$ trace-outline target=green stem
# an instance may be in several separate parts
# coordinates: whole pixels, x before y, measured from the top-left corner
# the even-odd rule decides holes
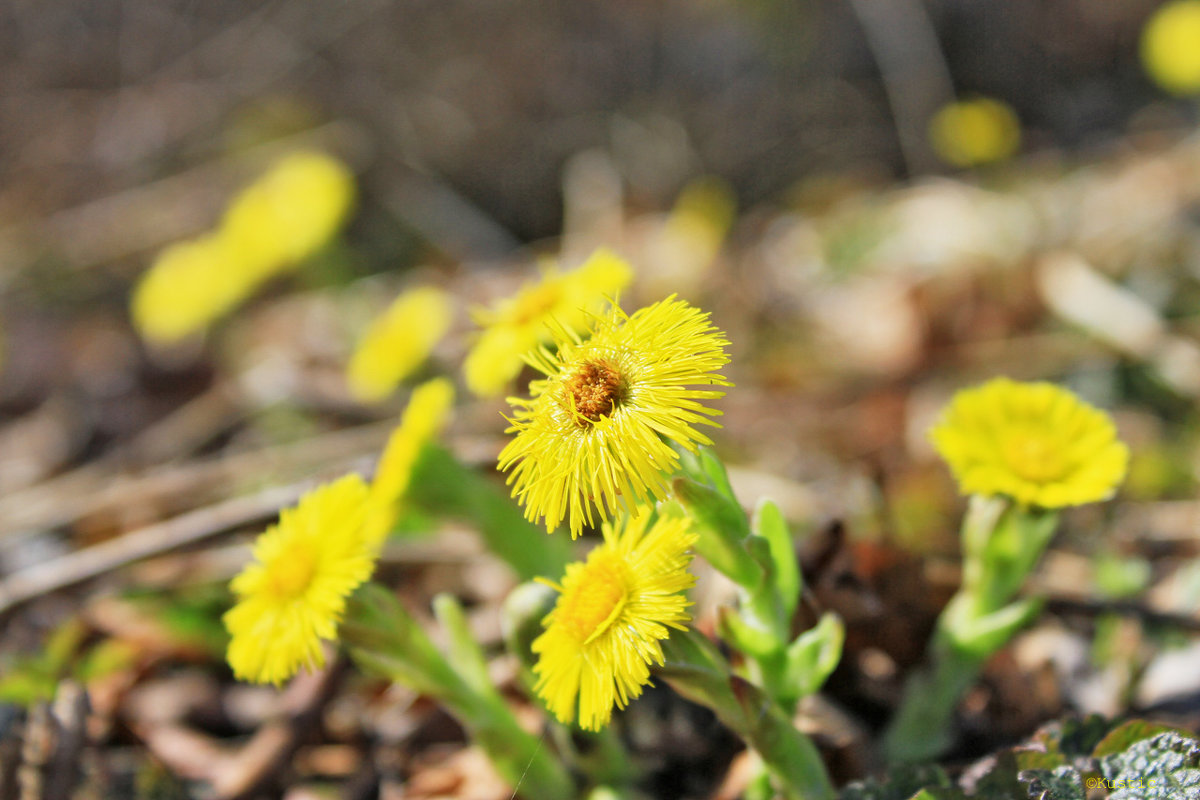
[[[569,774],[543,741],[520,727],[503,697],[492,686],[476,681],[481,654],[464,655],[462,638],[455,645],[461,657],[471,662],[470,679],[464,678],[446,659],[391,592],[375,584],[366,584],[351,597],[339,634],[350,653],[363,668],[409,686],[440,701],[463,726],[471,739],[485,751],[499,772],[525,798],[567,800],[575,796],[575,785]],[[446,601],[442,601],[439,611],[452,622],[462,615]]]
[[[697,632],[688,629],[674,632],[664,643],[665,664],[656,671],[681,695],[710,708],[721,721],[745,739],[758,753],[779,783],[784,796],[792,800],[833,800],[835,792],[817,748],[810,739],[796,728],[771,697],[749,682],[731,674],[729,666],[711,643]]]
[[[928,666],[914,673],[906,683],[902,701],[883,739],[888,762],[911,762],[935,758],[952,744],[954,713],[963,694],[975,682],[987,659],[1005,645],[1040,609],[1040,602],[1034,599],[1012,601],[1044,552],[1057,524],[1055,512],[1010,505],[1004,499],[973,496],[963,521],[963,584],[939,617],[936,630],[928,651]]]
[[[910,676],[906,684],[901,707],[890,724],[884,739],[885,755],[889,763],[905,763],[935,759],[952,744],[953,719],[960,698],[978,677],[984,661],[952,649],[933,648],[941,653],[932,659],[932,665],[920,669]]]

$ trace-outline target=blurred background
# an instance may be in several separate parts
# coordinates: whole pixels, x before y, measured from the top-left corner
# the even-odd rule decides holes
[[[234,686],[222,661],[224,582],[246,559],[245,539],[314,479],[370,467],[407,392],[366,400],[348,388],[344,368],[372,318],[405,289],[435,285],[453,299],[453,322],[417,375],[455,374],[476,333],[470,310],[494,304],[537,276],[540,258],[575,268],[598,246],[612,247],[635,267],[627,308],[676,293],[710,311],[733,345],[719,442],[746,503],[771,494],[807,536],[801,548],[813,592],[848,621],[847,653],[816,725],[844,780],[873,766],[868,746],[953,585],[960,500],[924,433],[953,390],[994,375],[1059,381],[1114,413],[1135,460],[1118,504],[1073,513],[1040,578],[1054,612],[1006,653],[968,703],[962,759],[1028,733],[1041,721],[1067,711],[1168,710],[1195,728],[1200,679],[1191,667],[1200,591],[1195,490],[1200,451],[1200,140],[1195,131],[1200,74],[1200,4],[1194,0],[791,0],[614,2],[301,2],[4,0],[0,7],[0,622],[1,695],[18,705],[54,693],[66,675],[90,689],[92,737],[124,752],[107,773],[185,796],[216,781],[228,796],[309,785],[391,785],[389,797],[443,796],[388,779],[431,757],[461,783],[472,770],[427,745],[458,741],[448,718],[356,684],[331,698]],[[318,151],[347,165],[355,198],[329,238],[181,336],[158,341],[131,308],[140,280],[175,246],[217,229],[237,197],[290,153]],[[484,640],[498,643],[494,608],[513,580],[457,528],[396,555],[388,568],[416,599],[450,589],[474,604]],[[229,755],[289,701],[319,706],[324,732],[284,771]],[[503,440],[505,402],[464,392],[451,435],[456,454],[488,473]],[[714,748],[722,770],[736,749],[716,735],[676,745],[663,733],[655,756],[677,768]],[[706,771],[660,796],[706,796],[723,777]],[[407,743],[400,765],[363,755],[362,740]],[[11,743],[22,736],[11,714],[0,726]]]

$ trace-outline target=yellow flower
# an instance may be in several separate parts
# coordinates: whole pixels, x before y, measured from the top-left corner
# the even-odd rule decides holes
[[[227,210],[221,224],[220,235],[228,239],[254,271],[270,276],[307,258],[328,242],[340,228],[354,201],[354,177],[345,164],[325,154],[313,152],[296,152],[283,157],[271,169],[238,195]]]
[[[431,287],[420,287],[402,294],[378,317],[372,322],[358,344],[347,367],[347,380],[352,393],[361,400],[370,402],[384,399],[425,361],[450,327],[453,311],[448,295],[439,289]]]
[[[395,518],[397,505],[405,494],[411,481],[413,468],[423,448],[439,434],[447,422],[454,398],[453,386],[445,378],[437,378],[423,384],[415,389],[397,427],[389,438],[379,462],[371,489],[372,516],[368,522],[366,537],[372,542],[380,543],[387,534]]]
[[[546,267],[540,281],[526,285],[514,296],[489,309],[476,310],[473,314],[476,322],[484,329],[468,354],[463,366],[466,385],[477,395],[488,396],[500,393],[519,372],[526,354],[552,338],[548,325],[551,321],[570,330],[579,331],[585,327],[592,313],[602,309],[606,297],[613,297],[632,280],[632,268],[622,259],[609,250],[596,251],[578,270],[562,274],[553,267]]]
[[[1125,475],[1129,456],[1127,447],[1117,439],[1115,427],[1108,415],[1078,399],[1073,393],[1047,382],[1022,383],[999,377],[980,386],[958,392],[930,434],[936,448],[949,465],[963,494],[1006,495],[1023,504],[1055,508],[1104,500],[1111,496]]]
[[[321,640],[335,640],[348,595],[371,575],[378,549],[362,537],[369,489],[358,475],[349,475],[306,494],[295,508],[282,510],[279,522],[260,535],[254,546],[254,561],[230,582],[238,601],[222,618],[231,636],[227,658],[238,679],[279,685],[303,667],[315,669],[325,664]]]
[[[580,727],[596,731],[609,722],[614,704],[623,709],[632,698],[638,697],[649,678],[649,663],[663,664],[661,641],[669,636],[669,628],[682,629],[690,618],[685,609],[691,604],[682,593],[695,583],[687,568],[692,556],[687,552],[697,539],[687,518],[661,518],[649,526],[650,515],[644,508],[639,515],[617,525],[604,524],[604,541],[590,552],[585,562],[568,565],[561,585],[549,584],[561,593],[554,608],[542,623],[546,629],[533,643],[532,650],[538,655],[536,691],[559,721],[568,724],[578,714]]]
[[[931,143],[935,151],[945,162],[958,167],[967,167],[1004,160],[1015,153],[1020,143],[1020,126],[1017,116],[1011,107],[999,100],[985,96],[950,103],[939,109],[930,122],[929,133]]]
[[[208,325],[237,306],[275,275],[308,256],[335,233],[349,209],[353,193],[353,177],[345,166],[326,155],[298,152],[287,157],[233,200],[217,231],[164,248],[134,289],[131,305],[132,320],[145,340],[167,345],[204,330]]]
[[[163,344],[172,343],[203,330],[213,321],[226,313],[245,299],[259,284],[258,279],[246,271],[236,252],[220,237],[207,236],[174,244],[162,251],[135,287],[131,303],[131,313],[135,325],[145,340]]]
[[[1140,47],[1142,61],[1149,76],[1163,89],[1176,95],[1190,95],[1200,90],[1200,0],[1176,0],[1160,6],[1150,18],[1142,32]]]
[[[530,355],[530,363],[548,377],[530,382],[531,399],[509,398],[515,410],[508,432],[516,434],[499,455],[500,470],[513,470],[507,479],[531,522],[542,516],[550,532],[566,517],[573,537],[578,536],[585,522],[593,525],[593,506],[603,519],[615,512],[618,502],[628,508],[666,494],[666,475],[677,467],[678,458],[667,439],[689,449],[712,442],[692,426],[702,424],[720,426],[705,416],[720,414],[698,402],[723,396],[722,390],[688,388],[695,385],[731,385],[716,371],[727,362],[722,333],[710,325],[709,315],[672,296],[629,316],[616,306],[606,316],[595,319],[589,339],[562,328],[555,329],[556,354],[544,347]]]

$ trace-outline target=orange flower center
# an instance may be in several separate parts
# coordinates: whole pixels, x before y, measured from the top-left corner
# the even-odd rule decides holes
[[[303,594],[309,588],[316,571],[316,555],[306,548],[298,548],[288,553],[286,557],[278,559],[267,568],[267,582],[270,592],[280,599],[293,599]]]
[[[628,591],[621,561],[617,556],[603,552],[588,559],[578,580],[561,596],[556,613],[556,621],[580,643],[585,644],[593,640],[612,625],[626,605]]]
[[[623,398],[623,383],[620,372],[608,361],[601,359],[583,363],[564,383],[568,402],[572,404],[577,414],[576,421],[581,426],[597,421],[610,414]]]
[[[1063,455],[1063,443],[1051,440],[1044,432],[1031,431],[1009,436],[1002,444],[1002,453],[1005,463],[1019,478],[1036,483],[1049,483],[1062,479],[1066,474],[1069,466]]]

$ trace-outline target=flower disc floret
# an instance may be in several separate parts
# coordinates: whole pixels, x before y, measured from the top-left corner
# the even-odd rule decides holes
[[[690,618],[686,612],[689,602],[683,594],[695,581],[686,570],[692,556],[687,552],[697,539],[687,518],[660,518],[651,525],[651,514],[646,510],[620,524],[604,524],[604,542],[590,552],[585,562],[570,564],[560,585],[550,584],[561,593],[554,609],[543,621],[546,630],[533,642],[533,652],[538,655],[536,691],[556,718],[567,724],[578,716],[580,727],[596,731],[610,721],[613,705],[623,709],[649,681],[649,664],[663,664],[662,640],[668,637],[671,628],[681,629]]]
[[[1006,495],[1023,504],[1053,509],[1109,499],[1125,476],[1129,456],[1127,447],[1118,440],[1114,424],[1106,413],[1087,404],[1068,391],[1047,382],[1021,383],[1000,377],[978,387],[958,392],[930,434],[937,450],[948,463],[963,494]]]
[[[730,385],[717,371],[727,362],[724,335],[710,324],[708,314],[672,297],[628,315],[616,306],[606,316],[595,319],[590,336],[583,338],[562,327],[555,329],[555,350],[542,348],[530,356],[530,363],[547,377],[530,383],[530,399],[509,398],[515,409],[508,432],[516,434],[499,456],[500,470],[511,470],[508,481],[530,520],[542,518],[551,532],[566,518],[574,538],[585,525],[610,516],[623,504],[627,509],[666,495],[666,475],[677,467],[678,457],[668,441],[690,449],[712,442],[696,428],[700,425],[720,426],[709,418],[721,413],[701,403],[724,395],[722,390],[694,387]]]
[[[318,668],[324,664],[323,640],[335,640],[348,595],[372,574],[378,546],[362,536],[369,489],[358,475],[349,475],[306,494],[295,508],[282,510],[278,523],[259,536],[253,548],[254,561],[230,582],[238,602],[223,618],[231,637],[227,655],[236,678],[279,685],[303,667]]]

